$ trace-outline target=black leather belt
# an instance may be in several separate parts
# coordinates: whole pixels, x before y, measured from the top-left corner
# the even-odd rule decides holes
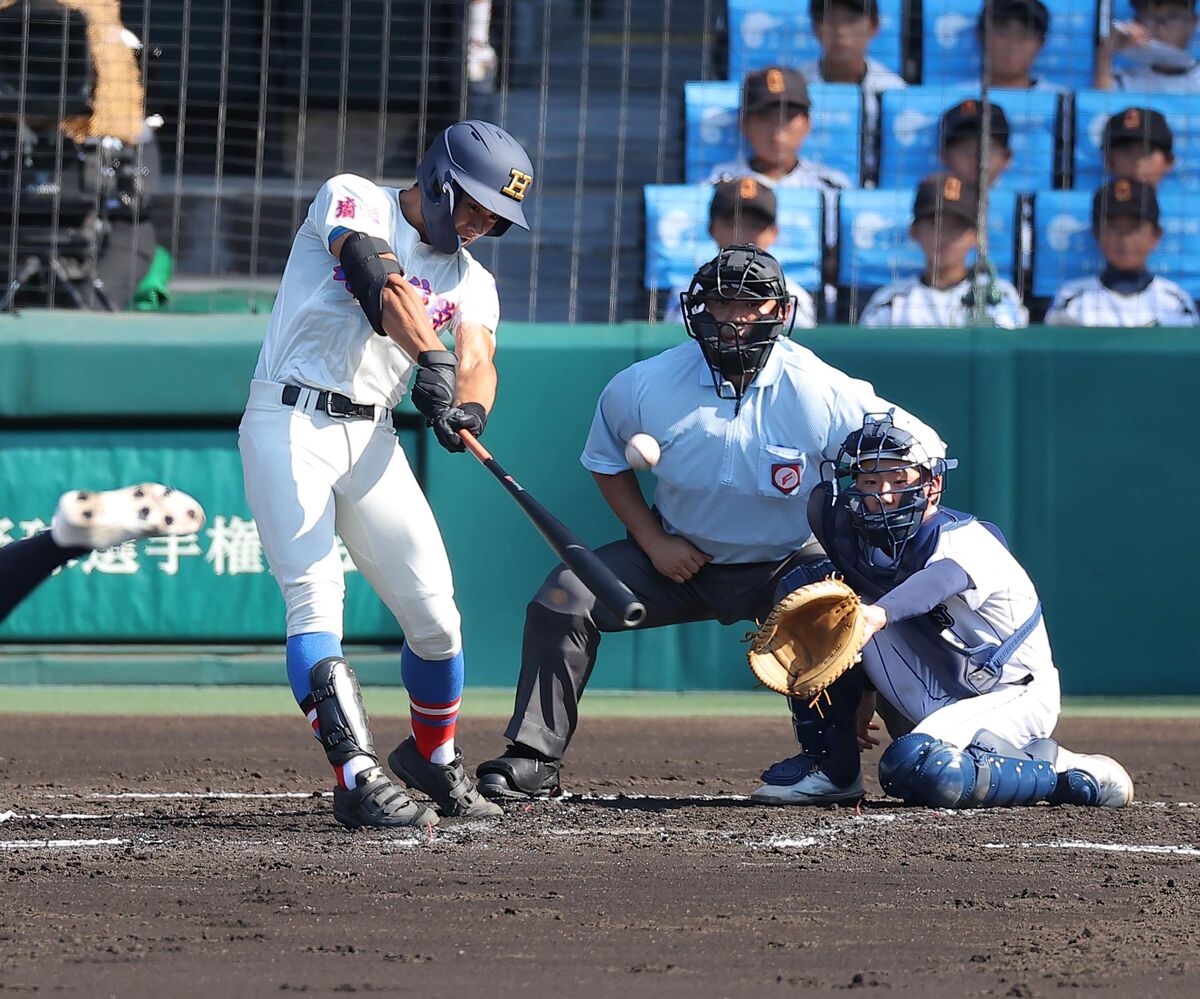
[[[375,420],[376,406],[356,404],[349,397],[325,390],[317,392],[315,408],[326,413],[331,417],[341,419],[362,419]],[[284,405],[294,407],[299,399],[301,387],[293,385],[287,385],[283,387],[281,399]]]

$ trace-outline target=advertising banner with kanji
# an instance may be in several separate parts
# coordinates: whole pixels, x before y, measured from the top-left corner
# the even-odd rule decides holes
[[[204,505],[209,518],[203,529],[191,535],[133,542],[75,559],[49,579],[0,626],[0,641],[231,642],[281,641],[284,633],[284,603],[263,554],[256,526],[244,498],[240,461],[234,431],[185,430],[181,431],[76,432],[0,432],[0,547],[47,529],[59,496],[69,489],[109,489],[144,481],[162,481],[193,494]],[[399,641],[400,629],[342,548],[346,577],[346,636],[357,641]]]

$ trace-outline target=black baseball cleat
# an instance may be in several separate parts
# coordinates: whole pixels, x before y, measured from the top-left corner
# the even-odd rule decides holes
[[[442,815],[448,818],[490,818],[502,815],[502,809],[481,796],[464,770],[461,750],[456,749],[454,761],[447,765],[435,764],[425,759],[418,749],[412,736],[401,743],[388,757],[389,767],[408,787],[422,791],[437,804]]]
[[[476,772],[480,793],[488,798],[506,800],[537,799],[559,796],[562,792],[559,777],[561,761],[538,755],[517,746],[510,746],[503,756],[478,765]]]
[[[374,828],[430,827],[438,824],[438,815],[432,809],[414,802],[384,775],[381,769],[375,768],[360,775],[360,783],[353,789],[334,788],[334,816],[338,822],[350,829]]]

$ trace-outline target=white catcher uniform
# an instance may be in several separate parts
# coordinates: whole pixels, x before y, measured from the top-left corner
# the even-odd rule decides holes
[[[449,563],[436,521],[392,429],[391,412],[404,395],[415,363],[392,339],[376,335],[342,279],[341,267],[328,248],[343,232],[356,231],[387,240],[408,280],[426,293],[428,313],[438,334],[452,333],[463,323],[475,323],[495,332],[500,315],[493,277],[464,249],[445,255],[425,244],[400,211],[397,191],[349,174],[333,177],[319,191],[293,243],[257,366],[239,436],[247,498],[256,520],[265,554],[285,598],[288,636],[324,631],[342,637],[344,578],[335,532],[342,538],[356,565],[398,620],[413,651],[424,659],[445,659],[458,653],[462,641]],[[362,406],[374,407],[372,419],[342,419],[315,408],[321,391],[335,392]],[[299,388],[294,407],[282,401],[286,386]]]

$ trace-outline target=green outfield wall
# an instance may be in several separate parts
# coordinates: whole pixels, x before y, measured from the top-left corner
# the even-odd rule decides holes
[[[1193,456],[1200,336],[1184,330],[887,331],[829,328],[796,335],[815,352],[936,425],[962,464],[950,477],[947,502],[998,522],[1040,588],[1065,690],[1073,694],[1200,694],[1200,640],[1192,621],[1200,531],[1194,509],[1200,495],[1200,465]],[[71,661],[70,682],[106,679],[106,661],[127,664],[113,674],[128,682],[128,661],[143,644],[162,681],[244,682],[261,677],[261,648],[278,647],[282,679],[282,601],[265,565],[242,490],[235,430],[267,317],[157,317],[28,312],[0,320],[0,545],[41,529],[61,491],[78,486],[103,488],[147,478],[166,479],[202,499],[211,521],[194,539],[147,542],[83,559],[48,582],[0,627],[0,682],[52,681],[56,662]],[[490,448],[530,491],[593,545],[615,538],[620,530],[578,460],[597,395],[613,373],[682,339],[679,327],[504,325],[500,332],[500,399],[486,435]],[[426,446],[411,414],[402,414],[401,440],[422,472],[454,564],[472,683],[504,687],[516,679],[524,606],[552,564],[552,556],[504,491],[469,457]],[[752,687],[739,640],[745,628],[695,625],[605,638],[593,684],[618,689],[728,689]],[[399,642],[397,626],[348,563],[347,641],[378,648]],[[167,648],[189,646],[230,651],[197,674]],[[375,667],[375,678],[399,682],[399,672]],[[244,666],[250,646],[261,647],[254,668]]]

